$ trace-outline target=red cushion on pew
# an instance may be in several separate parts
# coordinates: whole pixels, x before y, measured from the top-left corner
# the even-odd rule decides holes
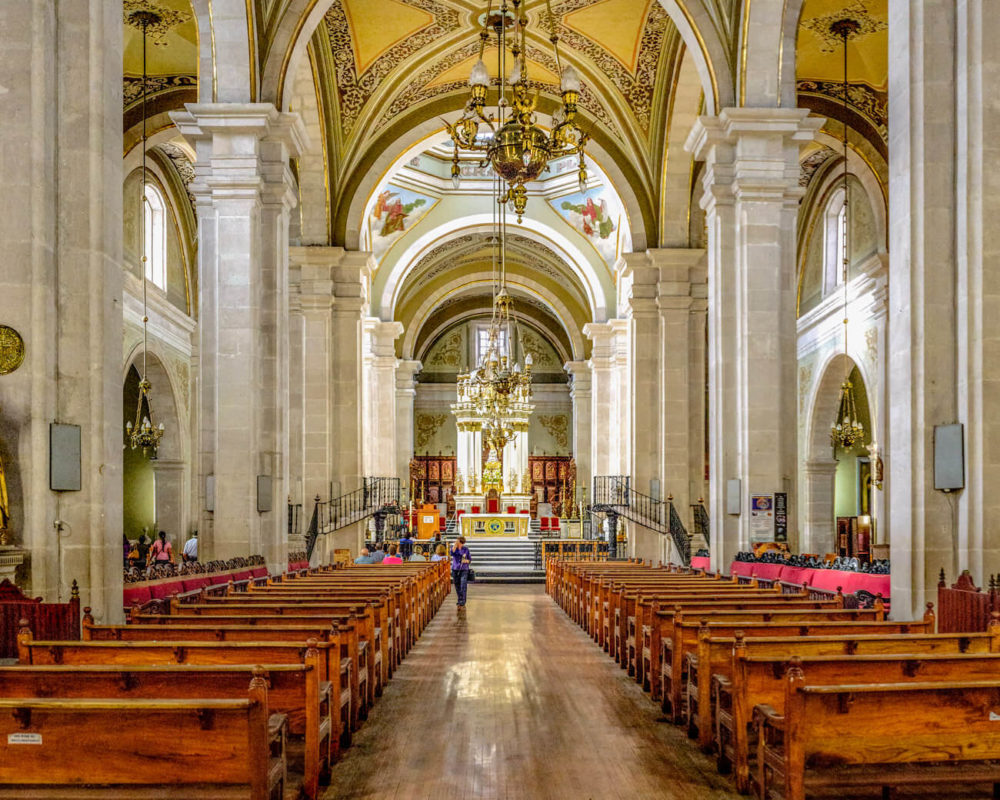
[[[267,566],[259,566],[251,570],[251,574],[255,577],[259,578],[268,575]]]
[[[141,605],[147,602],[151,599],[149,586],[138,586],[140,587],[125,588],[123,594],[123,606],[130,607],[137,604]]]
[[[172,580],[161,583],[154,583],[149,587],[151,599],[163,599],[178,594],[183,591],[183,580]]]
[[[188,592],[203,588],[204,587],[210,585],[211,581],[209,577],[205,576],[194,578],[186,578],[183,582],[183,591]]]

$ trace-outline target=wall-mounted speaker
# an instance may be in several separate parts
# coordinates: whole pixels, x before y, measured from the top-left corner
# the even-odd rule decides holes
[[[55,491],[80,491],[82,487],[81,444],[81,429],[80,425],[50,423],[50,490]]]
[[[215,508],[215,475],[207,475],[205,481],[205,510],[208,512],[214,512]]]
[[[739,516],[741,512],[741,479],[728,479],[726,486],[726,514]]]
[[[272,476],[266,475],[259,475],[257,478],[257,511],[261,513],[271,512],[273,505],[273,491]]]
[[[958,424],[940,425],[934,427],[934,488],[946,492],[964,489],[964,425]]]

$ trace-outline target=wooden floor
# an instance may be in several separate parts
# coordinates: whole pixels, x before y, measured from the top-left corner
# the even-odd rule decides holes
[[[541,585],[471,585],[467,610],[459,616],[453,593],[412,650],[334,772],[334,781],[324,798],[429,798],[436,800],[459,798],[551,798],[555,800],[598,798],[727,799],[740,797],[680,730],[661,720],[658,708],[546,595]]]

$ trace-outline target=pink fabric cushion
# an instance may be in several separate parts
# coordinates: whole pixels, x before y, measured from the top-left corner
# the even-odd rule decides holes
[[[130,607],[137,604],[141,605],[147,602],[151,599],[149,586],[137,586],[130,588],[126,588],[123,593],[123,606]]]
[[[266,566],[261,566],[254,568],[251,572],[254,577],[262,577],[268,575]]]

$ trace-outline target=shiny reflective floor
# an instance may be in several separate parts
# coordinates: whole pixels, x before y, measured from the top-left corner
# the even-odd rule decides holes
[[[693,800],[740,797],[680,730],[660,719],[659,709],[587,635],[567,618],[538,585],[472,585],[465,612],[456,611],[454,591],[408,656],[334,772],[333,784],[323,797],[332,798],[504,798],[517,799],[656,798]]]

